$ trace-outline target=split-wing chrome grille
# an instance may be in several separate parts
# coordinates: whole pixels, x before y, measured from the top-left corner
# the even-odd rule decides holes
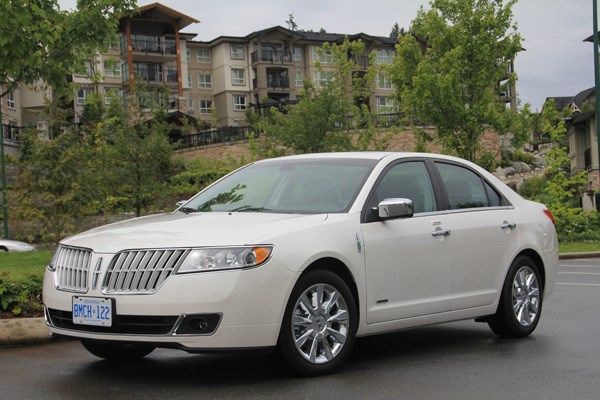
[[[88,249],[72,247],[60,245],[57,250],[51,262],[51,266],[54,271],[55,286],[60,290],[84,293],[88,291],[88,280],[92,251]]]
[[[110,263],[105,276],[102,287],[103,293],[109,293],[113,294],[124,293],[153,293],[158,290],[167,278],[171,275],[187,251],[183,249],[167,249],[165,250],[135,250],[125,251],[117,253]]]

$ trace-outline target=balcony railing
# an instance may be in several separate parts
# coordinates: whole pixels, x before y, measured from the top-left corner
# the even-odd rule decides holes
[[[267,88],[274,89],[289,89],[290,87],[289,81],[289,77],[285,76],[271,75],[267,75]]]
[[[160,40],[134,39],[132,42],[132,49],[134,52],[150,54],[163,55],[167,54],[170,55],[176,55],[176,44],[175,40],[169,40],[167,39],[161,42]]]
[[[286,54],[282,51],[278,51],[264,50],[258,50],[251,53],[251,59],[252,63],[264,62],[274,64],[287,64],[292,63],[292,58],[291,54]]]

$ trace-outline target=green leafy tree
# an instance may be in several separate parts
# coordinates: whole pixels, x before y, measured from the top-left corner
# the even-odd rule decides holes
[[[574,232],[586,229],[587,223],[585,215],[576,200],[575,195],[581,192],[587,180],[587,172],[582,172],[575,174],[570,174],[570,160],[567,152],[565,123],[555,106],[552,99],[545,104],[542,114],[542,129],[549,134],[552,144],[546,156],[546,171],[547,179],[541,196],[546,202],[546,204],[555,217],[559,238]]]
[[[127,14],[137,6],[135,0],[78,0],[76,9],[72,11],[61,11],[57,0],[5,0],[0,3],[0,55],[0,98],[21,84],[36,84],[41,81],[56,89],[65,86],[65,76],[82,67],[84,61],[95,55],[98,50],[107,47],[114,39],[119,18]]]
[[[281,109],[271,108],[266,117],[246,117],[254,129],[265,133],[266,139],[258,141],[251,140],[251,149],[255,157],[270,157],[284,154],[335,151],[364,150],[373,145],[379,148],[384,147],[385,143],[376,141],[373,120],[367,103],[377,70],[373,67],[374,54],[365,55],[365,44],[360,41],[351,42],[347,38],[341,45],[325,43],[318,53],[325,62],[317,62],[316,67],[321,79],[314,85],[306,80],[303,91],[298,95],[298,103]],[[354,137],[348,131],[355,127],[363,128]]]
[[[413,114],[436,126],[439,139],[446,148],[469,160],[475,160],[480,137],[488,127],[496,128],[503,122],[501,115],[510,112],[499,99],[498,83],[506,77],[509,64],[521,48],[521,38],[513,21],[512,8],[516,0],[504,2],[497,0],[430,0],[430,10],[420,9],[409,30],[409,34],[400,37],[392,73],[392,80],[396,86],[401,104],[407,114]]]

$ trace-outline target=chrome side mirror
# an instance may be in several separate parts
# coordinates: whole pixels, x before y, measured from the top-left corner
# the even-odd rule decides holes
[[[389,199],[385,199],[379,203],[377,209],[378,217],[382,220],[398,218],[411,218],[414,214],[414,210],[412,200],[404,198],[393,198]]]

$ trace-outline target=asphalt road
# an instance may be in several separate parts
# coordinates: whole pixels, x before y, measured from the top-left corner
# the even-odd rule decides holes
[[[515,340],[497,339],[485,325],[468,321],[407,330],[398,333],[359,339],[347,365],[338,374],[316,378],[298,378],[289,373],[271,356],[239,356],[193,355],[173,350],[157,350],[145,359],[134,364],[114,366],[91,356],[75,341],[62,341],[28,347],[0,349],[0,400],[86,399],[266,399],[497,399],[559,399],[596,400],[600,398],[600,259],[562,260],[555,293],[545,304],[540,325],[531,337]]]

